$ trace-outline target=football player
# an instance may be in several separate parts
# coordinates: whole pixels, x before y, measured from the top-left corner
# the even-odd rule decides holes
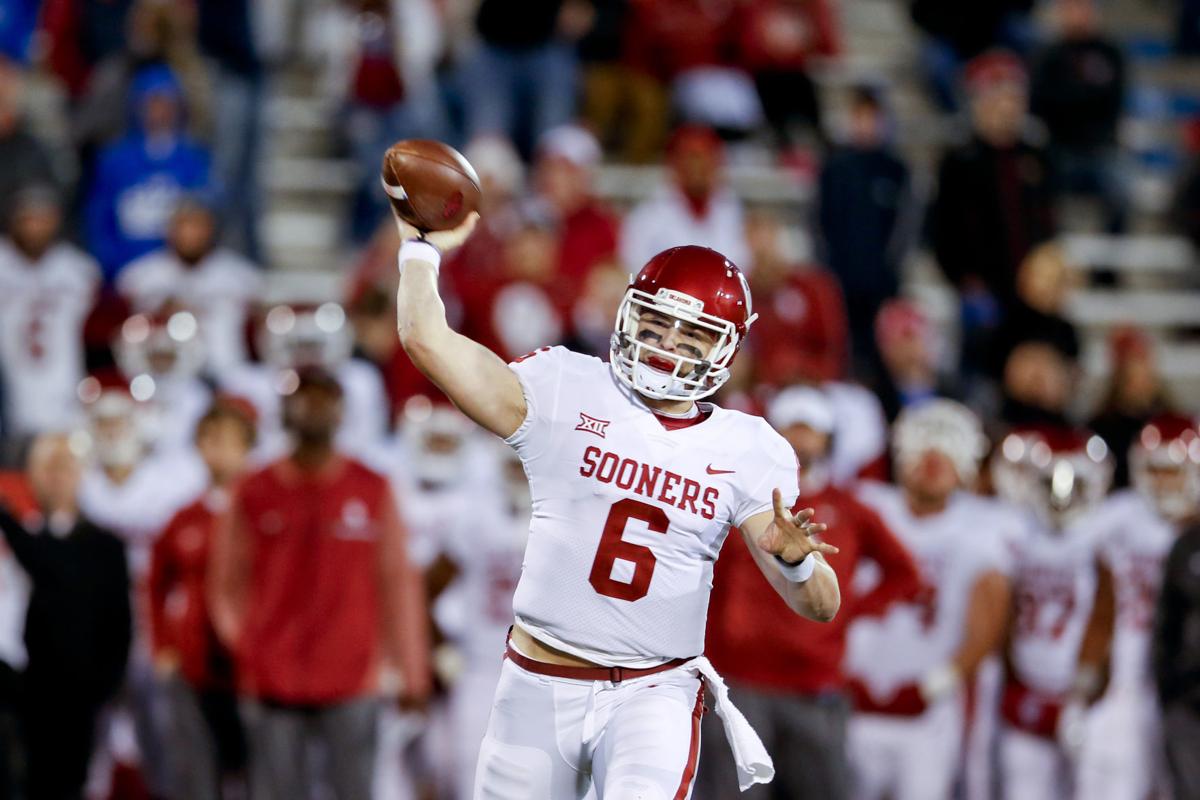
[[[1166,795],[1161,760],[1162,740],[1150,664],[1150,649],[1153,620],[1166,558],[1183,522],[1194,514],[1200,499],[1200,431],[1195,420],[1175,414],[1163,414],[1148,422],[1130,448],[1129,463],[1134,489],[1118,492],[1105,503],[1098,517],[1110,531],[1104,536],[1101,557],[1112,573],[1116,603],[1116,614],[1109,685],[1104,697],[1097,703],[1088,722],[1079,771],[1079,796],[1104,800],[1142,800],[1149,796]]]
[[[850,629],[846,664],[857,709],[849,728],[849,750],[857,784],[855,796],[864,800],[887,797],[897,800],[939,800],[949,797],[960,768],[965,728],[965,689],[986,657],[1000,647],[1010,590],[1011,555],[1005,544],[1012,517],[994,503],[970,492],[987,445],[979,420],[964,406],[951,400],[937,399],[903,410],[893,427],[892,444],[898,485],[864,483],[859,493],[911,552],[921,573],[924,588],[917,601],[894,604],[884,617],[857,619]]]
[[[787,510],[798,496],[796,460],[790,446],[761,419],[700,402],[729,380],[729,368],[754,318],[747,284],[740,269],[716,251],[694,246],[671,248],[652,258],[633,279],[618,310],[608,363],[558,347],[545,347],[506,366],[494,353],[449,328],[436,282],[442,252],[462,244],[478,217],[473,216],[459,228],[418,238],[416,229],[400,221],[398,333],[411,359],[473,420],[506,440],[518,453],[531,484],[532,520],[523,569],[513,602],[515,620],[478,765],[475,796],[517,800],[632,797],[675,798],[690,796],[698,754],[704,683],[715,696],[745,786],[772,779],[771,760],[702,653],[713,562],[731,525],[739,527],[763,574],[796,612],[815,619],[831,620],[840,603],[837,579],[820,554],[837,550],[813,537],[824,527],[811,522],[811,509],[794,515]]]
[[[1084,736],[1087,709],[1103,692],[1113,625],[1112,577],[1098,555],[1100,523],[1092,513],[1107,491],[1112,475],[1112,459],[1104,442],[1092,433],[1063,428],[1017,429],[1004,438],[993,461],[993,479],[999,495],[1028,509],[1028,531],[1017,556],[1013,608],[1005,653],[1006,679],[1001,702],[1000,768],[1004,797],[1013,800],[1048,800],[1076,795],[1075,773]]]
[[[101,273],[94,259],[62,239],[62,206],[57,194],[49,186],[33,186],[19,192],[11,199],[9,218],[3,221],[5,238],[0,239],[0,376],[5,386],[7,436],[29,436],[40,431],[66,429],[82,421],[75,390],[84,375],[83,327],[100,286]]]
[[[388,427],[386,392],[378,370],[367,362],[352,355],[353,337],[344,309],[338,303],[328,302],[315,307],[278,305],[268,310],[257,333],[257,347],[263,363],[244,363],[219,375],[223,392],[247,398],[254,403],[261,423],[254,461],[266,461],[281,455],[288,447],[282,423],[283,398],[295,390],[298,370],[305,367],[319,367],[332,372],[342,389],[346,410],[337,434],[336,443],[341,449],[358,457],[369,458],[374,455]]]
[[[211,388],[200,376],[206,357],[197,318],[190,311],[176,311],[168,315],[136,314],[125,320],[112,344],[117,363],[125,379],[136,384],[145,439],[159,452],[192,447],[196,425],[209,408],[213,399]]]
[[[457,535],[447,542],[449,556],[457,568],[457,575],[434,607],[435,620],[454,644],[462,664],[450,690],[450,720],[455,742],[455,799],[470,800],[473,794],[475,767],[488,722],[491,703],[500,677],[501,661],[496,657],[504,652],[508,629],[513,621],[513,596],[520,577],[531,514],[529,486],[521,463],[512,450],[504,446],[504,453],[496,453],[489,461],[499,470],[498,483],[488,495],[494,503],[486,524],[458,525],[451,528]],[[478,493],[474,502],[480,504]]]

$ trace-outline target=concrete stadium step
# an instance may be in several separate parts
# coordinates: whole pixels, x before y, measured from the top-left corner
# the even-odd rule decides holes
[[[727,170],[728,179],[736,192],[746,203],[793,206],[803,206],[811,202],[813,194],[811,183],[802,181],[786,170],[765,166],[730,166]],[[595,184],[598,196],[621,205],[630,205],[650,196],[663,180],[666,168],[654,166],[610,165],[599,168]]]
[[[1066,303],[1066,316],[1080,326],[1108,328],[1128,324],[1147,329],[1167,329],[1200,327],[1200,292],[1177,288],[1156,290],[1126,289],[1080,289],[1073,292]]]
[[[1149,272],[1182,275],[1195,271],[1196,256],[1189,241],[1182,236],[1168,235],[1133,235],[1121,237],[1098,234],[1065,235],[1061,240],[1070,262],[1081,269],[1112,269],[1122,272],[1144,273]]]
[[[268,191],[279,193],[347,194],[356,188],[355,165],[350,160],[334,158],[278,155],[267,161],[264,181]]]
[[[343,274],[331,270],[306,272],[290,270],[288,271],[273,271],[266,274],[265,302],[269,304],[282,303],[318,303],[342,297],[344,286]]]

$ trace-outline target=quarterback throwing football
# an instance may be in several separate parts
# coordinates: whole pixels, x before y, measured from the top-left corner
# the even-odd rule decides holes
[[[791,447],[761,419],[699,402],[722,386],[753,318],[749,288],[740,270],[716,251],[689,245],[659,253],[641,269],[619,306],[609,362],[550,346],[506,365],[491,351],[449,328],[436,286],[441,253],[462,244],[478,218],[473,215],[459,228],[416,239],[417,231],[400,220],[398,333],[410,358],[472,419],[513,446],[524,465],[532,493],[532,522],[521,576],[514,599],[515,620],[476,774],[475,797],[502,800],[562,800],[566,798],[688,798],[696,766],[704,685],[711,691],[738,764],[742,788],[772,779],[772,762],[702,653],[713,564],[730,526],[738,526],[765,577],[797,613],[818,620],[831,620],[841,603],[837,579],[821,555],[837,549],[812,537],[825,527],[811,522],[812,511],[788,512],[798,495],[797,466]]]

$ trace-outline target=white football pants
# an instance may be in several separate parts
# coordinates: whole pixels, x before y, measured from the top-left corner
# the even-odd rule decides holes
[[[854,797],[858,800],[944,800],[950,796],[959,769],[962,746],[965,732],[961,697],[955,696],[942,701],[918,716],[902,716],[872,713],[856,713],[851,718],[848,731],[848,747],[854,774]]]
[[[1074,796],[1073,792],[1072,765],[1057,742],[1017,729],[1005,726],[1000,734],[1000,762],[1003,788],[1002,795],[1005,800],[1066,800]]]
[[[475,800],[682,800],[690,797],[699,753],[700,721],[703,710],[702,681],[683,667],[621,682],[573,680],[534,674],[505,659],[486,734],[480,750],[474,795]]]

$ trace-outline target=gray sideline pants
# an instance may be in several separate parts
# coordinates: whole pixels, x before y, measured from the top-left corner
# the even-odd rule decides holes
[[[846,733],[850,706],[846,697],[833,693],[814,696],[757,690],[730,680],[731,698],[757,732],[775,763],[776,775],[771,784],[754,786],[743,794],[739,792],[735,765],[719,719],[715,713],[706,713],[703,723],[701,756],[694,800],[846,800],[850,795],[850,777],[846,747]]]
[[[373,697],[358,697],[336,704],[320,706],[288,706],[251,699],[244,700],[241,709],[247,737],[251,796],[254,800],[304,800],[312,796],[319,782],[327,784],[336,800],[360,800],[371,797],[379,701]],[[318,755],[325,768],[319,771],[312,755]]]

